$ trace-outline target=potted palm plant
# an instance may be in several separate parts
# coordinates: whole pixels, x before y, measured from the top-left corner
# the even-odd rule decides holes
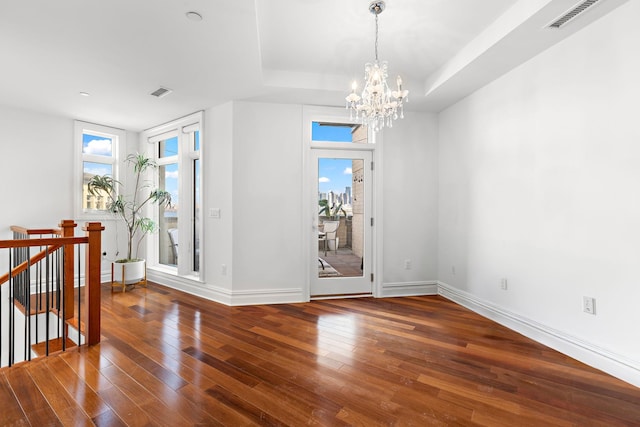
[[[137,254],[140,244],[148,234],[154,232],[158,225],[150,218],[144,216],[143,208],[151,202],[167,208],[171,203],[171,196],[169,192],[153,187],[143,179],[145,171],[158,168],[157,164],[145,155],[137,153],[128,155],[124,162],[133,168],[134,176],[134,186],[131,194],[125,194],[123,185],[112,177],[108,175],[94,175],[87,184],[89,194],[96,196],[102,196],[107,198],[107,209],[116,217],[124,222],[128,233],[127,246],[127,255],[125,259],[116,260],[115,264],[125,264],[124,268],[113,268],[113,281],[119,283],[130,284],[139,282],[145,275],[145,260],[137,258]]]
[[[333,220],[338,219],[341,213],[346,217],[347,214],[340,202],[337,206],[335,205],[332,207],[327,199],[322,199],[318,201],[320,208],[319,215],[328,217]]]

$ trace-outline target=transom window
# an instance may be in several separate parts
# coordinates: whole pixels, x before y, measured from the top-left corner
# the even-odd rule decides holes
[[[326,122],[313,121],[311,129],[311,142],[328,142],[351,143],[355,142],[353,134],[355,130],[359,127],[359,125],[353,124],[334,123]]]

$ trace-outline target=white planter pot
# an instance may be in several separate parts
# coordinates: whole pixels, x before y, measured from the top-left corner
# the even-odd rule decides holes
[[[113,262],[113,282],[119,283],[123,283],[123,275],[125,284],[132,284],[140,282],[146,278],[146,261],[142,259],[140,260],[125,262]]]

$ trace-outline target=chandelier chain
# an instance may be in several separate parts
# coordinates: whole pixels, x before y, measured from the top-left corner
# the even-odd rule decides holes
[[[378,62],[378,28],[379,30],[378,23],[378,15],[376,12],[375,17],[375,61]]]

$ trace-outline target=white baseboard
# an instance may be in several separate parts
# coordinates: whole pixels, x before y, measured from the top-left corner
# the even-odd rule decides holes
[[[419,281],[417,282],[391,282],[382,284],[381,294],[377,297],[397,297],[408,296],[431,295],[438,295],[438,281]]]
[[[580,361],[640,388],[640,362],[612,352],[548,326],[509,311],[492,303],[478,298],[471,294],[453,287],[443,282],[438,282],[438,294],[479,314],[522,334],[527,337]]]
[[[231,306],[254,305],[270,304],[297,303],[308,301],[308,297],[304,296],[301,288],[283,289],[253,290],[233,291],[231,297]]]
[[[307,300],[304,296],[301,288],[287,289],[251,290],[233,291],[217,286],[211,284],[207,284],[160,271],[149,269],[147,271],[148,280],[159,283],[178,290],[230,306],[271,304],[294,303],[303,302]]]
[[[105,270],[101,271],[101,283],[110,283],[111,281],[111,272],[110,270],[106,271]]]
[[[147,271],[147,280],[158,283],[177,290],[214,301],[226,305],[232,305],[231,292],[224,288],[202,283],[195,280],[188,279],[148,268]]]

